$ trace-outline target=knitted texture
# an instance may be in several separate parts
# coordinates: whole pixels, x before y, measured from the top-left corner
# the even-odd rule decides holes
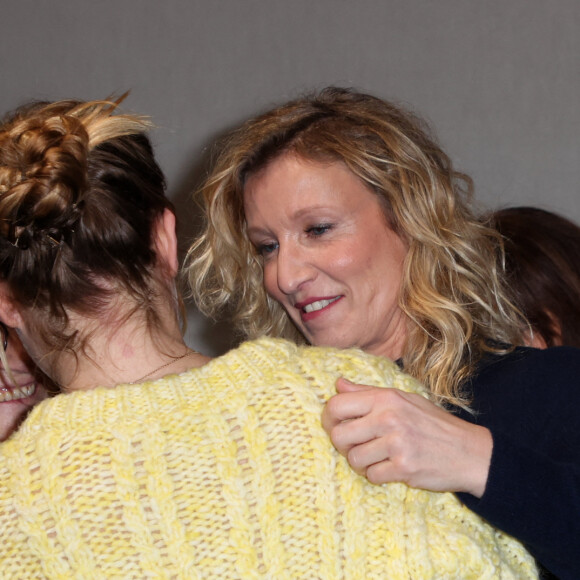
[[[533,560],[518,542],[490,527],[449,493],[426,492],[398,484],[375,486],[353,472],[332,446],[319,421],[323,402],[333,394],[336,377],[344,376],[354,381],[417,392],[422,388],[389,361],[352,350],[298,347],[280,340],[264,339],[246,344],[201,368],[147,383],[61,395],[36,407],[19,432],[0,447],[0,567],[2,579],[265,579],[510,579],[538,578]]]

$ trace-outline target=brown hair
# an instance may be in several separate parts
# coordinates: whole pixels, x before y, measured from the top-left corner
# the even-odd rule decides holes
[[[405,370],[425,383],[439,400],[464,404],[468,398],[461,393],[461,384],[473,371],[481,353],[496,344],[522,341],[518,314],[505,293],[495,259],[498,234],[475,217],[470,206],[472,186],[470,178],[454,170],[450,160],[418,117],[398,106],[375,97],[345,89],[330,87],[319,93],[297,99],[246,122],[222,142],[215,165],[199,192],[204,211],[205,226],[188,254],[189,282],[199,309],[213,317],[226,309],[244,335],[253,338],[262,334],[301,339],[283,308],[266,295],[262,282],[262,264],[246,234],[243,201],[245,179],[288,150],[305,159],[317,161],[341,161],[379,198],[391,228],[409,245],[399,303],[411,322],[403,359]]]
[[[52,103],[35,103],[21,107],[4,119],[0,127],[0,278],[7,283],[13,299],[25,309],[43,312],[43,316],[31,316],[31,320],[45,342],[57,350],[80,348],[77,335],[67,330],[70,311],[97,318],[107,303],[122,289],[135,299],[135,309],[144,307],[151,322],[155,319],[150,282],[156,258],[152,237],[154,223],[166,208],[173,207],[165,195],[164,177],[154,158],[150,142],[144,133],[151,124],[144,118],[116,112],[122,98],[116,101],[83,102],[71,100]]]
[[[580,227],[558,214],[534,207],[512,207],[496,211],[491,217],[492,222],[504,238],[505,262],[509,285],[515,294],[520,307],[528,319],[533,331],[539,333],[549,347],[561,344],[580,347]]]

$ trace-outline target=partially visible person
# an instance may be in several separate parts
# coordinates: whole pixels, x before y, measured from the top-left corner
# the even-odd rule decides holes
[[[332,446],[320,424],[320,412],[339,375],[411,392],[422,399],[428,394],[392,362],[358,352],[310,348],[272,339],[249,343],[212,361],[187,347],[181,334],[175,278],[178,267],[174,211],[165,194],[165,182],[144,132],[148,123],[136,116],[116,113],[118,103],[69,101],[22,108],[0,127],[0,318],[22,341],[32,358],[64,391],[36,406],[18,432],[0,446],[0,566],[2,579],[118,578],[337,579],[496,579],[537,577],[534,561],[519,542],[501,533],[464,507],[453,495],[415,490],[405,485],[375,486],[353,472]]]
[[[243,336],[281,336],[312,344],[344,348],[355,347],[394,360],[429,389],[430,401],[409,393],[338,381],[338,394],[328,401],[321,419],[332,441],[356,471],[375,483],[404,482],[416,488],[457,492],[462,501],[492,524],[523,541],[543,565],[560,578],[580,579],[580,434],[575,411],[580,404],[580,351],[566,347],[542,350],[524,347],[524,319],[512,299],[496,257],[500,234],[482,222],[473,201],[471,178],[458,172],[420,118],[396,104],[353,90],[329,87],[278,106],[244,123],[224,139],[200,191],[206,223],[189,253],[190,281],[198,306],[210,317],[230,316]]]
[[[8,328],[0,321],[0,441],[7,439],[17,428],[34,405],[45,398],[47,394],[46,390],[41,381],[36,367],[23,347],[18,337],[14,334],[10,334]]]
[[[580,227],[571,221],[555,213],[539,208],[522,206],[499,209],[489,216],[491,222],[504,237],[505,266],[509,284],[516,297],[518,304],[529,321],[531,329],[525,339],[530,345],[543,348],[561,345],[580,347]]]

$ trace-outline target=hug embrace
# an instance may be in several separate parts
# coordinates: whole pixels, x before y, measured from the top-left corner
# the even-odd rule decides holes
[[[578,448],[573,415],[580,356],[567,347],[539,350],[523,347],[527,325],[507,287],[498,257],[500,236],[476,217],[470,204],[471,180],[457,171],[418,118],[384,100],[349,90],[330,88],[250,119],[219,145],[218,156],[200,192],[206,225],[188,253],[186,272],[196,303],[206,315],[230,315],[239,334],[250,341],[213,361],[190,349],[181,338],[175,214],[147,137],[148,121],[119,111],[116,101],[39,103],[15,112],[0,128],[0,317],[12,342],[20,339],[33,362],[63,392],[36,405],[18,432],[0,447],[0,561],[6,578],[532,578],[540,577],[534,559],[558,578],[578,575]]]

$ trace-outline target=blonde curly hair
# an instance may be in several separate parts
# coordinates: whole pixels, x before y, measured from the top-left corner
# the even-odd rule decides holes
[[[390,226],[408,245],[399,301],[410,322],[402,360],[405,370],[425,384],[438,402],[468,406],[470,396],[461,389],[485,351],[505,352],[511,344],[522,344],[522,320],[504,285],[498,252],[501,242],[497,233],[477,219],[471,206],[472,182],[469,177],[454,170],[448,156],[441,150],[422,120],[402,108],[373,96],[331,86],[316,94],[300,98],[248,121],[220,143],[218,158],[198,194],[204,217],[203,229],[188,252],[185,270],[195,303],[204,314],[215,318],[227,312],[244,339],[267,335],[305,342],[282,307],[265,294],[262,263],[247,236],[243,205],[244,186],[248,177],[288,151],[310,161],[341,161],[378,197]]]

